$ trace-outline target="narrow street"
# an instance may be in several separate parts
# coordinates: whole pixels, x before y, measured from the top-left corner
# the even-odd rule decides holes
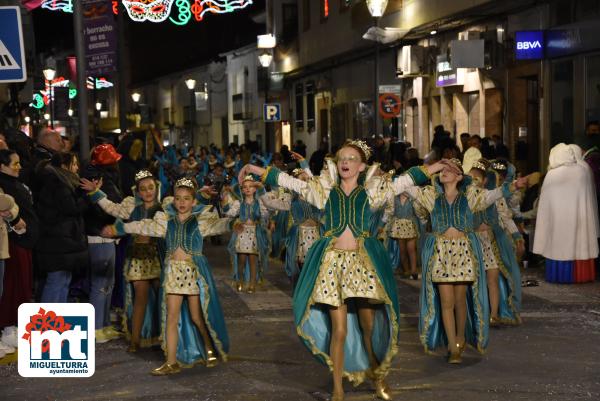
[[[214,271],[227,320],[231,343],[230,361],[211,369],[198,366],[173,376],[157,378],[150,375],[150,370],[163,362],[162,354],[158,349],[148,350],[132,355],[125,352],[126,343],[122,340],[96,345],[96,374],[90,379],[25,379],[18,376],[16,364],[0,366],[0,393],[3,401],[14,400],[211,400],[226,401],[275,400],[298,401],[325,400],[329,398],[330,378],[326,368],[315,361],[297,339],[292,320],[290,287],[280,265],[272,262],[266,281],[256,294],[237,293],[229,281],[229,259],[224,246],[212,246],[207,241],[206,250]],[[400,348],[388,380],[396,400],[493,401],[497,400],[568,401],[600,399],[600,283],[566,286],[550,285],[540,280],[540,287],[524,288],[523,326],[492,330],[488,353],[482,357],[470,348],[462,365],[448,365],[441,352],[431,356],[425,355],[419,343],[417,329],[418,281],[398,280],[402,316]],[[346,400],[375,400],[368,382],[356,388],[346,384]],[[529,269],[525,277],[536,277],[536,269]]]

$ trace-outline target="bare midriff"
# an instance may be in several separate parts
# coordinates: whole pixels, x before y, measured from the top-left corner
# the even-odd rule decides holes
[[[313,227],[317,226],[317,224],[314,220],[310,219],[306,219],[301,225],[301,226],[306,227]]]
[[[486,232],[490,230],[490,226],[486,225],[488,224],[483,223],[478,227],[476,231],[479,232]]]
[[[192,260],[192,256],[187,253],[180,247],[178,247],[175,251],[171,253],[170,259],[176,261],[190,261]]]
[[[150,237],[141,235],[139,235],[135,237],[135,243],[138,244],[149,244],[150,242]]]
[[[465,233],[453,227],[449,227],[442,235],[443,237],[449,239],[459,239],[465,237]]]
[[[352,232],[347,225],[344,231],[339,237],[334,239],[334,245],[333,243],[334,248],[342,250],[353,250],[357,249],[358,243]]]

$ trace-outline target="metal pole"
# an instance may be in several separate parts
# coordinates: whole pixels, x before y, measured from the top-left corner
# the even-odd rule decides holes
[[[191,148],[194,149],[194,134],[195,116],[196,118],[195,111],[195,90],[191,88],[190,93],[190,126],[191,140],[190,138],[191,144]]]
[[[118,24],[118,47],[117,49],[118,53],[117,57],[118,63],[118,84],[119,124],[122,135],[127,131],[128,126],[127,115],[127,108],[128,100],[126,82],[126,64],[125,59],[126,55],[125,46],[125,16],[126,11],[121,1],[120,3],[119,1],[117,22]]]
[[[80,157],[80,161],[88,161],[90,148],[89,133],[87,86],[86,81],[86,65],[84,39],[83,14],[81,1],[73,1],[74,9],[74,27],[75,45],[77,65],[77,81],[79,114],[78,112],[79,124],[79,135]]]
[[[271,152],[273,150],[271,147],[270,128],[270,124],[266,121],[264,122],[265,126],[265,148],[267,152]],[[269,87],[270,80],[269,71],[269,67],[265,68],[265,76],[266,74],[265,83],[265,95],[264,93],[265,98],[264,103],[268,105]],[[263,108],[264,110],[264,105]]]
[[[379,94],[378,90],[379,82],[379,67],[380,49],[380,45],[379,38],[376,34],[375,65],[374,70],[374,100],[373,107],[374,129],[374,135],[376,136],[380,134],[379,104]],[[379,26],[379,18],[375,18],[375,25],[377,29]]]
[[[54,89],[52,81],[50,81],[50,99],[51,105],[50,109],[51,119],[51,129],[54,129],[54,110],[55,110],[54,106],[55,100],[54,93]]]

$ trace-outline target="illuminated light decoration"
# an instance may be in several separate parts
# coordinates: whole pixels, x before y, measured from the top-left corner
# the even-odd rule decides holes
[[[73,12],[72,0],[43,0],[41,7],[47,9],[51,11],[61,11],[69,13]]]
[[[70,88],[69,91],[69,99],[74,99],[77,95],[77,89],[73,88]]]
[[[157,0],[149,2],[139,1],[131,1],[123,0],[122,2],[131,19],[137,22],[151,21],[152,22],[162,22],[166,20],[170,14],[173,3],[173,0]],[[177,0],[178,2],[182,0]]]
[[[323,3],[323,14],[324,18],[327,18],[329,15],[329,2],[328,0],[324,0]]]
[[[36,93],[33,95],[33,99],[32,103],[29,104],[30,107],[37,109],[42,109],[45,105],[44,99],[43,95],[39,94],[40,93]]]
[[[186,25],[192,18],[198,22],[202,21],[206,13],[217,14],[222,14],[234,12],[245,8],[253,4],[253,0],[138,0],[121,0],[130,18],[136,22],[144,22],[148,21],[158,23],[168,20],[174,24],[179,26]],[[44,0],[42,7],[54,11],[73,12],[72,0]],[[118,14],[118,0],[112,0],[112,10],[115,15]],[[327,10],[329,10],[328,0],[327,2]],[[177,15],[170,16],[172,12]]]
[[[87,89],[91,90],[98,89],[105,89],[109,88],[114,87],[114,84],[103,77],[97,78],[92,77],[88,77],[86,83],[86,85]]]

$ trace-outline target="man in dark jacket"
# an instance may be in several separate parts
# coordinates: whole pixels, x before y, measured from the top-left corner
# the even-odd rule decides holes
[[[115,265],[116,251],[114,239],[109,239],[101,237],[102,228],[114,223],[115,219],[107,214],[96,204],[91,204],[84,216],[89,246],[91,279],[90,302],[95,307],[96,342],[102,343],[118,338],[119,334],[110,324],[110,310],[112,294],[115,282]],[[111,144],[102,144],[96,146],[93,150],[90,164],[86,166],[82,172],[81,176],[90,180],[102,180],[101,190],[105,193],[110,201],[118,203],[122,201],[118,163],[121,157]]]
[[[37,191],[41,184],[36,171],[38,164],[42,161],[50,161],[54,155],[63,151],[64,145],[62,138],[58,132],[47,128],[43,128],[38,135],[36,146],[33,148],[29,166],[21,172],[21,177],[26,185],[28,185],[32,192],[35,200],[37,196]]]

